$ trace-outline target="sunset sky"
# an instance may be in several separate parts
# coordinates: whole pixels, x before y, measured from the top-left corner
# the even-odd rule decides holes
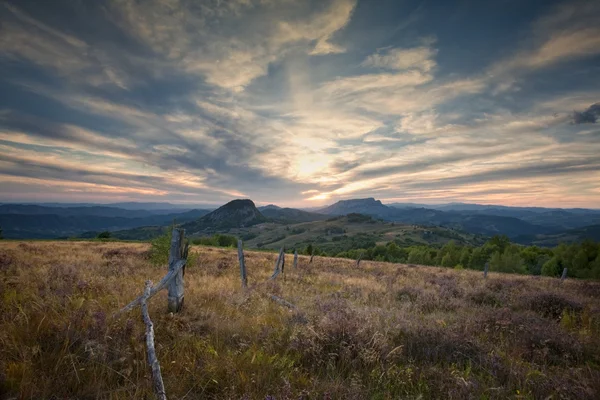
[[[508,205],[600,208],[600,1],[378,1],[216,0],[86,1],[80,0],[0,1],[0,202],[61,202],[166,201],[174,203],[221,204],[234,198],[250,198],[259,204],[272,203],[291,206],[315,206],[349,198],[374,197],[385,202],[471,202]]]

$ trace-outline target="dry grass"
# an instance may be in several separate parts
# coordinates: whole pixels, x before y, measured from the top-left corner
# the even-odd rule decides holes
[[[493,274],[484,282],[481,273],[363,261],[358,269],[354,261],[316,257],[312,265],[302,256],[297,271],[286,264],[286,274],[267,284],[277,255],[257,252],[245,252],[250,290],[242,291],[235,250],[193,248],[198,253],[197,264],[187,266],[185,310],[175,316],[166,313],[166,292],[150,300],[150,314],[156,327],[157,350],[169,398],[294,399],[503,398],[600,398],[600,283],[569,280],[560,285],[556,279]],[[146,278],[158,281],[167,269],[153,267],[147,258],[147,244],[63,242],[23,243],[9,242],[0,244],[0,398],[91,398],[134,399],[153,398],[143,339],[145,329],[138,309],[114,320],[110,315],[142,292]],[[290,311],[269,300],[266,293],[276,294],[297,305],[298,311]]]

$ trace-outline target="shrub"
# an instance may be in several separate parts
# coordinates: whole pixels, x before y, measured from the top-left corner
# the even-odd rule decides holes
[[[111,238],[111,232],[107,231],[100,232],[97,236],[98,239],[107,239]]]
[[[541,270],[542,275],[547,276],[557,276],[560,274],[561,270],[561,266],[559,261],[556,256],[552,258],[545,263],[544,263]]]
[[[539,294],[531,295],[524,298],[525,307],[539,314],[544,317],[559,320],[565,310],[569,312],[579,312],[584,308],[581,304],[575,301],[554,293],[541,293]]]

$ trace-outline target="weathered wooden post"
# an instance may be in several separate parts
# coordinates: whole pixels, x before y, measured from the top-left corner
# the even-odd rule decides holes
[[[156,355],[154,340],[154,332],[153,325],[148,312],[147,301],[151,294],[152,282],[148,280],[145,287],[144,294],[141,301],[142,316],[146,327],[146,341],[148,362],[152,372],[153,384],[154,390],[157,398],[161,400],[167,400],[159,362]]]
[[[484,279],[488,279],[487,278],[489,267],[489,262],[486,262],[484,268]]]
[[[310,265],[313,261],[314,253],[314,249],[312,253],[311,251],[311,256],[309,262]]]
[[[297,250],[294,251],[293,268],[295,269],[297,268],[298,260],[298,254]]]
[[[285,260],[285,258],[284,247],[282,247],[279,253],[279,255],[276,261],[276,262],[273,275],[269,279],[274,279],[280,272],[284,272],[283,271]]]
[[[359,267],[363,254],[361,253],[358,258],[356,263],[356,267]]]
[[[566,266],[563,270],[562,274],[560,279],[562,283],[566,278],[567,276],[567,269]]]
[[[247,278],[246,269],[243,250],[243,245],[242,240],[238,240],[238,255],[240,267],[240,271],[242,284],[242,287],[245,288],[247,287]]]
[[[184,301],[184,283],[185,265],[176,274],[174,278],[170,282],[168,286],[168,311],[174,313],[178,312],[182,309]],[[184,240],[185,234],[185,230],[183,229],[173,228],[169,256],[169,271],[174,270],[179,261],[187,259],[189,248],[189,244]]]

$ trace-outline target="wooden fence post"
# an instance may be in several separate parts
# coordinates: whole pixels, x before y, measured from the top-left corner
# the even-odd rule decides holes
[[[489,267],[489,262],[486,262],[484,268],[484,279],[488,279],[487,278]]]
[[[313,261],[314,253],[314,252],[315,251],[311,252],[311,256],[309,262],[310,265]]]
[[[281,271],[282,273],[284,268],[285,258],[284,247],[282,247],[279,253],[279,255],[276,261],[274,272],[272,276],[268,279],[274,279]]]
[[[560,280],[561,280],[561,282],[565,280],[567,276],[567,270],[566,266],[563,270]]]
[[[361,253],[358,258],[356,263],[356,267],[359,267],[363,254]]]
[[[178,312],[182,309],[184,301],[184,282],[185,266],[179,270],[168,286],[168,311],[174,313]],[[169,270],[174,270],[179,260],[187,259],[189,248],[189,244],[184,240],[185,234],[185,230],[183,229],[173,228],[169,256]]]
[[[151,368],[153,381],[153,385],[156,396],[160,400],[167,400],[159,362],[157,358],[154,342],[154,332],[153,325],[148,312],[147,301],[151,294],[152,282],[148,280],[146,284],[143,297],[141,301],[142,316],[146,327],[146,341],[148,362]]]
[[[238,255],[240,267],[240,271],[242,284],[242,287],[245,288],[247,287],[247,278],[246,269],[243,250],[243,245],[242,240],[238,240]]]
[[[293,268],[295,269],[297,268],[298,260],[298,254],[297,250],[294,251]]]

